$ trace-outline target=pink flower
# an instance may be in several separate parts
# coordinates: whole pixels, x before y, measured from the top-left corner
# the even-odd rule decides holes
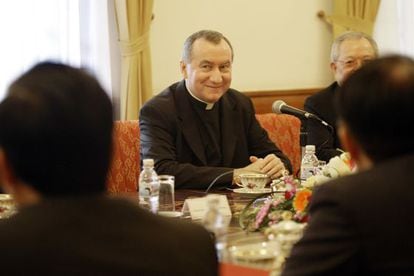
[[[285,176],[283,180],[285,183],[286,190],[285,195],[285,199],[288,200],[292,198],[296,193],[296,184],[293,178],[294,177],[288,176],[286,178]]]
[[[276,199],[276,200],[272,202],[272,206],[275,208],[281,203],[284,201],[280,198]]]
[[[263,206],[259,211],[256,216],[255,223],[255,228],[258,229],[263,221],[263,220],[266,216],[272,203],[272,201],[271,200],[267,200]]]

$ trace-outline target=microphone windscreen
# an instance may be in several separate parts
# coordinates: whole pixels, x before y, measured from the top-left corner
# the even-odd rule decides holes
[[[282,106],[287,104],[285,102],[281,100],[279,100],[275,101],[272,105],[272,111],[277,114],[282,114],[281,109]]]

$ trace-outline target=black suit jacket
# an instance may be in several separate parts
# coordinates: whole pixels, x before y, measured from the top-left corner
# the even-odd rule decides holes
[[[305,100],[304,107],[306,111],[316,115],[333,127],[332,131],[318,121],[309,119],[306,121],[307,137],[307,144],[316,146],[316,154],[319,160],[324,160],[328,162],[334,156],[340,155],[343,151],[336,150],[342,148],[337,133],[336,124],[338,116],[334,104],[335,96],[339,89],[339,85],[335,82],[328,87],[309,97]]]
[[[35,206],[24,208],[16,215],[9,219],[0,220],[0,248],[1,252],[0,265],[2,275],[217,275],[218,267],[214,244],[208,232],[198,225],[187,222],[155,216],[126,201],[101,197],[86,197],[79,199],[69,199],[47,200]]]
[[[384,162],[368,171],[342,178],[323,184],[313,195],[310,210],[310,222],[306,229],[303,237],[294,247],[285,267],[284,275],[414,275],[414,206],[413,202],[414,194],[414,154]]]
[[[154,158],[157,174],[167,174],[175,176],[176,188],[206,188],[218,175],[229,172],[229,174],[219,179],[218,184],[231,184],[231,171],[235,168],[240,168],[249,164],[249,156],[253,155],[264,158],[267,154],[275,153],[284,163],[287,169],[291,170],[291,165],[289,160],[275,145],[268,137],[267,133],[259,124],[255,117],[255,112],[251,100],[246,96],[236,90],[230,89],[221,97],[221,126],[222,167],[207,167],[207,162],[194,110],[189,99],[184,80],[172,85],[149,101],[141,108],[139,120],[140,128],[141,161],[145,158]]]

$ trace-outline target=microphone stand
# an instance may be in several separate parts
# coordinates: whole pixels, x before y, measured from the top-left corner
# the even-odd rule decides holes
[[[307,120],[301,119],[300,139],[301,151],[301,156],[303,160],[303,156],[305,153],[305,149],[307,142],[307,137],[308,133],[306,129],[306,126]],[[335,132],[332,126],[318,117],[314,115],[311,117],[306,117],[306,119],[316,120],[317,121],[327,128],[331,135]],[[322,148],[329,140],[329,136],[321,145],[315,145],[316,149],[318,152],[318,148]]]
[[[301,155],[301,160],[302,160],[305,153],[305,148],[307,144],[307,138],[308,134],[306,126],[306,120],[302,119],[301,118],[300,137]]]
[[[222,177],[226,175],[234,172],[234,170],[230,170],[230,171],[225,172],[217,176],[209,185],[205,191],[205,193],[206,195],[217,181],[218,180]]]

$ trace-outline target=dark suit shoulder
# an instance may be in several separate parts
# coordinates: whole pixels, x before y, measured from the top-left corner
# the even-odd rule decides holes
[[[162,91],[158,94],[154,96],[145,103],[142,107],[140,112],[146,112],[146,110],[151,109],[156,109],[160,111],[161,112],[168,112],[172,110],[170,109],[175,109],[175,105],[173,104],[172,104],[174,100],[174,93],[177,89],[178,85],[179,87],[180,82],[178,82],[171,85]]]
[[[141,134],[145,133],[145,124],[157,124],[162,123],[163,126],[175,130],[176,121],[179,117],[177,102],[185,100],[183,96],[179,99],[177,99],[177,95],[182,94],[187,92],[184,89],[184,80],[173,84],[168,87],[152,98],[145,103],[140,110],[139,117],[139,123],[142,130]]]
[[[251,98],[247,96],[243,93],[231,88],[223,95],[223,100],[227,101],[230,104],[235,108],[240,108],[242,111],[247,112],[253,112],[254,114],[254,109],[253,104]]]
[[[336,91],[339,85],[335,82],[329,86],[306,98],[305,103],[305,107],[308,106],[316,106],[321,104],[324,105],[328,102],[332,102]]]
[[[375,165],[372,169],[355,174],[339,178],[325,184],[320,187],[317,192],[321,190],[329,197],[334,196],[338,199],[346,202],[349,207],[355,206],[368,205],[374,202],[387,202],[391,204],[403,203],[405,197],[408,203],[410,197],[414,197],[414,186],[411,185],[414,183],[414,176],[412,172],[414,169],[414,154],[405,156],[391,159]],[[391,198],[394,203],[389,201]],[[374,205],[373,208],[379,207]],[[400,200],[396,198],[401,197]],[[410,195],[407,199],[407,195]]]

